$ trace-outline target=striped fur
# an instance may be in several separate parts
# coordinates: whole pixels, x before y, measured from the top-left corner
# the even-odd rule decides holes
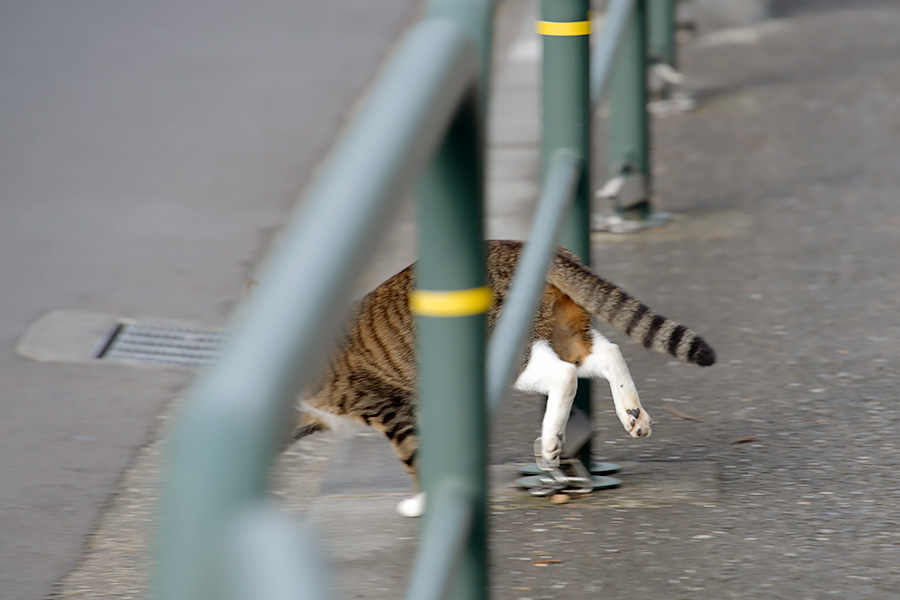
[[[413,267],[409,267],[386,281],[360,301],[337,349],[315,387],[303,395],[303,403],[313,410],[302,414],[296,430],[296,438],[328,427],[320,412],[347,417],[382,431],[389,439],[411,475],[415,480],[416,432],[416,362],[414,336],[414,318],[409,309],[409,296],[414,284]],[[674,356],[686,362],[705,366],[715,363],[714,351],[702,338],[688,328],[658,314],[613,284],[596,276],[569,251],[560,246],[547,277],[547,286],[535,319],[531,341],[546,340],[561,359],[578,366],[591,350],[591,315],[611,324],[645,347]],[[488,332],[492,330],[500,313],[523,245],[516,241],[490,241],[487,245],[487,276],[493,294],[491,307],[487,315]]]
[[[715,354],[712,348],[698,335],[686,327],[655,312],[617,286],[595,275],[579,261],[576,256],[564,248],[560,247],[547,278],[548,282],[554,285],[593,315],[617,328],[645,347],[702,366],[709,366],[715,363]]]

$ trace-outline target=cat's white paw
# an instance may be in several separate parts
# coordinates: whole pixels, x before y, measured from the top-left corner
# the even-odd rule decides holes
[[[401,516],[413,518],[419,517],[424,513],[425,505],[425,493],[423,492],[417,494],[398,503],[396,510]]]
[[[559,465],[559,461],[563,446],[563,441],[562,436],[557,434],[543,437],[541,441],[541,453],[544,460],[551,466],[555,467]]]
[[[623,424],[628,432],[635,438],[651,436],[652,430],[652,419],[644,409],[640,408],[626,409],[626,419]]]

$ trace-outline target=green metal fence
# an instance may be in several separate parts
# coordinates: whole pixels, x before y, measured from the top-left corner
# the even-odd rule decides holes
[[[589,257],[590,175],[590,121],[615,63],[613,98],[627,94],[614,86],[639,88],[647,73],[643,34],[647,0],[610,0],[605,30],[590,56],[588,0],[543,0],[538,30],[544,41],[543,188],[536,219],[503,313],[486,349],[484,342],[485,282],[483,246],[484,120],[488,86],[494,0],[432,0],[425,19],[406,35],[362,110],[332,156],[259,278],[263,283],[250,309],[239,317],[234,337],[219,361],[195,385],[174,424],[167,446],[155,589],[158,600],[329,598],[323,569],[303,527],[267,499],[266,478],[273,459],[290,431],[297,391],[310,381],[323,359],[322,339],[331,339],[341,322],[333,307],[346,301],[352,281],[392,206],[418,181],[419,247],[416,300],[420,370],[420,473],[428,501],[419,553],[411,578],[407,598],[487,598],[486,457],[489,413],[497,410],[514,375],[555,244],[560,240],[587,261]],[[624,130],[616,135],[636,149],[618,153],[614,169],[644,169],[649,180],[647,135],[627,139]],[[646,112],[644,106],[619,106],[610,98],[615,122],[619,111]],[[454,309],[433,311],[435,297]],[[577,401],[589,408],[588,393]]]

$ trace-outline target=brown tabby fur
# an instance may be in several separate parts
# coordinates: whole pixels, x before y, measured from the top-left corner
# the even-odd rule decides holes
[[[352,419],[372,426],[387,436],[412,477],[416,479],[415,458],[418,445],[416,435],[416,358],[414,336],[414,318],[409,307],[409,296],[414,286],[414,272],[411,266],[387,280],[359,302],[340,344],[317,383],[302,399],[313,411],[302,414],[295,438],[328,427],[319,411]],[[657,314],[613,284],[596,276],[565,248],[559,247],[547,277],[547,283],[533,327],[532,340],[547,340],[556,354],[564,361],[577,365],[591,352],[591,315],[612,324],[646,347],[704,366],[715,363],[714,352],[703,339],[687,328]],[[487,246],[487,279],[493,292],[492,305],[487,315],[488,333],[493,329],[502,308],[523,244],[517,241],[488,241]]]

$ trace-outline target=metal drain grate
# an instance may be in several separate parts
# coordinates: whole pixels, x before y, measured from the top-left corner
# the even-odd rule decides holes
[[[133,363],[151,363],[175,365],[190,367],[199,367],[207,365],[217,357],[227,338],[227,333],[219,330],[206,330],[143,324],[139,323],[127,323],[117,326],[108,341],[97,355],[99,359]]]

